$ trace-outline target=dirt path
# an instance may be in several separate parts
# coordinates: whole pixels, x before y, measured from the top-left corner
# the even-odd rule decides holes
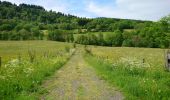
[[[116,89],[109,87],[109,85],[104,82],[105,81],[99,79],[96,74],[94,69],[86,64],[82,57],[81,53],[80,52],[76,52],[74,56],[71,58],[69,62],[58,71],[55,74],[55,75],[45,82],[42,87],[49,91],[48,92],[48,93],[43,95],[41,98],[41,100],[122,100],[123,98],[123,97],[120,92],[114,90]]]

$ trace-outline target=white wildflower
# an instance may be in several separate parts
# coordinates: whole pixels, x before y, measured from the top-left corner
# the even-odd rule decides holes
[[[150,64],[146,63],[143,63],[143,61],[136,58],[129,57],[125,58],[124,57],[120,58],[119,64],[120,63],[122,64],[126,67],[132,67],[133,68],[134,67],[139,68],[143,68],[150,67]]]
[[[27,68],[26,68],[23,70],[25,74],[26,72],[27,75],[32,73],[34,70],[33,68],[29,67]]]
[[[5,63],[5,68],[9,67],[13,68],[18,67],[19,61],[18,59],[14,59],[10,61],[6,64]]]

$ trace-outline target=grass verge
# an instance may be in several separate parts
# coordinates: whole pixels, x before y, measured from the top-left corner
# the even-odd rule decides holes
[[[62,67],[62,66],[67,60],[64,58],[58,58],[56,59],[42,59],[35,62],[31,63],[27,61],[22,60],[22,61],[15,60],[11,61],[3,67],[1,69],[0,74],[1,72],[0,83],[0,87],[1,89],[0,94],[0,98],[3,100],[14,99],[21,95],[25,93],[27,94],[35,92],[39,91],[38,90],[38,86],[41,84],[45,77],[52,75],[52,73]]]
[[[2,58],[2,64],[0,67],[0,100],[31,100],[38,99],[35,97],[37,97],[36,93],[40,91],[39,86],[41,86],[43,80],[45,80],[48,76],[52,75],[55,71],[61,68],[69,59],[74,52],[75,49],[71,49],[71,44],[62,43],[60,42],[44,41],[1,41],[0,44],[0,55]]]
[[[148,68],[141,68],[130,66],[126,66],[126,64],[124,63],[119,63],[121,62],[114,64],[110,63],[105,60],[89,55],[85,55],[84,57],[87,62],[96,69],[96,71],[101,78],[107,81],[112,85],[119,88],[123,93],[126,97],[127,100],[170,100],[170,78],[170,74],[169,72],[165,72],[161,70],[151,70]]]

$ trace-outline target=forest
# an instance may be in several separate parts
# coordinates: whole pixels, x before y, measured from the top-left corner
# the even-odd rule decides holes
[[[51,10],[49,11],[45,10],[43,7],[34,5],[26,4],[22,4],[18,5],[5,1],[0,1],[0,40],[41,40],[45,39],[49,40],[67,42],[71,42],[88,45],[93,45],[108,46],[119,47],[123,46],[128,47],[138,47],[161,48],[170,48],[170,15],[164,17],[157,22],[151,21],[134,20],[128,19],[106,18],[102,17],[98,18],[83,18],[75,16],[68,14],[64,14],[60,12],[56,12]]]

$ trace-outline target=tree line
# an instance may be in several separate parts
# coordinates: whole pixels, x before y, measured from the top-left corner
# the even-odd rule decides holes
[[[43,7],[35,5],[24,4],[16,5],[9,2],[4,1],[0,1],[0,40],[42,40],[45,36],[49,40],[67,42],[72,42],[89,45],[115,46],[139,47],[166,48],[170,47],[170,16],[167,16],[156,22],[149,21],[133,20],[126,19],[106,18],[100,17],[102,18],[82,18],[68,14],[64,14],[60,12],[56,12],[51,10],[49,11],[45,10]],[[44,34],[44,30],[48,30],[48,34]],[[102,34],[105,32],[109,32],[109,34]],[[97,35],[92,33],[97,32]],[[131,31],[125,31],[129,29]],[[76,32],[72,30],[77,30]],[[82,34],[84,35],[77,35]]]
[[[42,29],[49,29],[49,28],[65,30],[80,29],[88,29],[88,31],[113,31],[117,29],[119,29],[121,30],[125,28],[128,29],[126,28],[133,29],[136,24],[141,23],[150,22],[151,24],[151,21],[129,20],[127,19],[103,18],[91,18],[93,19],[86,18],[82,18],[68,14],[64,14],[60,12],[56,12],[51,10],[49,11],[45,10],[43,7],[34,5],[24,4],[16,5],[6,1],[0,1],[0,19],[8,19],[8,20],[12,19],[16,21],[17,22],[23,21],[29,23],[37,23],[41,30]]]

